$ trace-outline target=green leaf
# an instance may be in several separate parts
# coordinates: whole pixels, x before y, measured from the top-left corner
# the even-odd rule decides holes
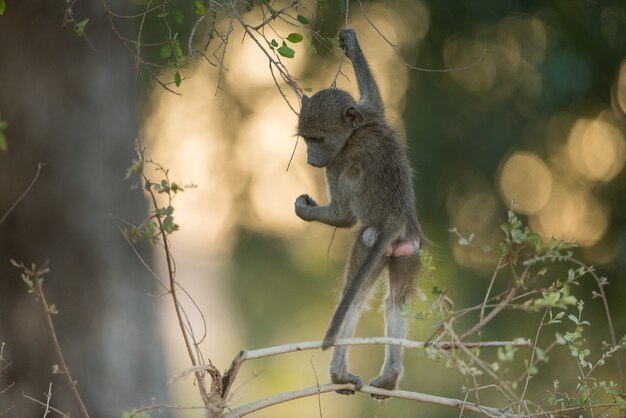
[[[84,36],[84,31],[86,26],[89,21],[89,19],[88,18],[81,21],[76,24],[74,29],[77,36],[81,37]]]
[[[0,0],[0,15],[1,17],[4,13],[6,9],[6,5],[5,0]]]
[[[297,33],[290,33],[287,38],[288,41],[292,43],[298,43],[302,41],[303,40],[303,36],[301,34]]]
[[[6,152],[8,149],[8,145],[5,134],[1,132],[0,133],[0,152]]]
[[[306,92],[312,92],[313,90],[313,89],[309,87],[310,88],[304,88],[303,90]]]
[[[490,252],[491,250],[491,246],[487,244],[484,244],[481,248],[483,252]]]
[[[175,20],[178,24],[182,24],[184,21],[184,16],[180,11],[176,11],[175,14]]]
[[[175,84],[178,88],[180,86],[181,82],[181,77],[178,71],[175,73],[174,80]]]
[[[254,0],[247,0],[246,3],[248,11],[252,10],[252,9],[254,5]]]
[[[300,15],[297,15],[297,20],[301,23],[306,25],[310,24],[310,20],[304,16]]]
[[[195,0],[196,9],[195,13],[199,15],[204,15],[206,12],[206,7],[203,1],[201,0]]]
[[[294,58],[295,54],[295,51],[287,46],[285,42],[283,42],[283,45],[279,48],[277,50],[278,53],[282,56],[286,58]]]
[[[172,49],[170,44],[169,43],[165,45],[164,44],[160,51],[160,57],[163,59],[167,59],[171,56],[172,52]]]
[[[272,39],[271,43],[270,43],[272,47],[277,47],[279,46],[278,42],[274,39]]]
[[[180,41],[177,39],[175,39],[174,42],[174,50],[175,54],[178,58],[182,58],[183,54],[182,49],[180,45]]]

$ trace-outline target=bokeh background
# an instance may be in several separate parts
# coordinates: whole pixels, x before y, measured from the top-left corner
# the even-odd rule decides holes
[[[331,246],[332,227],[301,222],[293,213],[293,200],[304,192],[324,201],[323,171],[307,166],[304,143],[299,143],[288,171],[297,119],[276,89],[263,53],[237,29],[233,34],[217,91],[219,70],[199,60],[190,62],[178,96],[159,88],[147,89],[137,75],[132,57],[114,37],[98,1],[76,3],[74,14],[90,18],[87,33],[94,48],[62,25],[64,5],[31,1],[9,2],[0,22],[0,119],[7,121],[8,150],[0,154],[0,208],[3,213],[27,186],[40,161],[46,165],[34,189],[0,227],[0,340],[6,343],[0,389],[15,384],[0,395],[0,412],[12,407],[5,416],[36,416],[40,408],[23,399],[22,392],[39,398],[53,381],[53,404],[70,412],[73,407],[61,377],[51,375],[52,351],[39,309],[8,260],[52,263],[45,287],[61,313],[55,318],[68,360],[94,416],[114,416],[152,401],[190,406],[201,404],[191,378],[169,385],[166,380],[189,364],[170,303],[119,232],[117,218],[140,224],[149,211],[145,198],[125,178],[137,137],[146,145],[148,155],[170,169],[173,178],[199,185],[177,197],[175,217],[181,229],[172,238],[179,280],[193,296],[206,319],[205,355],[224,370],[239,350],[321,338],[337,298],[339,280],[352,232],[338,230]],[[391,124],[404,135],[416,173],[415,186],[422,225],[433,244],[437,279],[459,307],[480,304],[496,261],[495,256],[461,247],[449,228],[475,234],[479,242],[496,246],[512,200],[532,228],[543,236],[580,242],[576,255],[597,267],[611,282],[608,292],[617,335],[626,331],[625,283],[626,259],[626,4],[621,1],[491,1],[396,0],[363,2],[367,15],[410,65],[428,69],[469,67],[459,71],[435,72],[407,68],[360,10],[358,2],[350,2],[349,18],[379,83]],[[246,363],[232,392],[234,404],[327,381],[329,354],[311,351]],[[320,406],[324,417],[452,416],[455,411],[398,400],[377,404],[364,396],[346,397],[323,395]],[[468,378],[409,351],[402,388],[460,399]],[[317,55],[308,54],[309,34],[286,64],[303,88],[321,89],[330,86],[340,62],[340,53],[319,46]],[[532,336],[541,317],[511,312],[487,331],[485,339]],[[382,348],[362,347],[352,350],[352,369],[367,379],[376,376],[382,360]],[[308,398],[257,413],[261,417],[319,417],[318,398]],[[337,3],[325,2],[318,28],[322,36],[335,36],[346,20]],[[585,314],[592,323],[590,341],[609,339],[599,300],[587,302]],[[556,363],[530,385],[539,397],[556,376],[566,383],[576,372],[560,366]],[[377,297],[359,325],[358,336],[381,335],[382,321]],[[164,275],[163,255],[146,245],[138,247],[146,261]],[[411,338],[424,340],[433,332],[433,322],[412,320]],[[124,14],[142,11],[146,3],[117,1],[108,3]],[[356,94],[356,84],[349,64],[337,84]],[[198,331],[203,332],[203,320],[187,299],[186,304]],[[169,411],[162,416],[201,416],[198,411]],[[145,30],[149,36],[160,37],[157,22]],[[138,22],[130,20],[122,28],[136,34]],[[483,400],[498,403],[497,394],[486,394]],[[606,370],[604,378],[616,380],[615,370]],[[580,295],[589,295],[592,286],[581,286]],[[190,31],[188,21],[180,26],[181,35]],[[292,31],[277,21],[276,31]],[[179,6],[193,15],[193,5]]]

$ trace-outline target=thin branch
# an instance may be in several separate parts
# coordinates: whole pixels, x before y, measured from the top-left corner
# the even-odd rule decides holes
[[[46,321],[56,354],[58,360],[63,374],[74,398],[80,409],[81,413],[84,418],[89,418],[89,414],[77,389],[77,382],[72,379],[69,368],[66,362],[60,346],[52,319],[52,315],[59,313],[55,306],[48,304],[43,289],[43,276],[49,272],[49,270],[46,264],[39,268],[34,265],[29,269],[22,263],[17,263],[12,260],[12,264],[17,267],[23,270],[22,278],[29,287],[37,301],[38,301],[43,310]]]
[[[190,360],[193,366],[197,366],[197,362],[189,338],[188,334],[185,328],[183,317],[176,293],[176,284],[169,244],[162,220],[158,210],[159,207],[154,192],[149,186],[145,188],[149,192],[155,212],[155,217],[157,221],[163,244],[167,266],[170,287],[169,290],[172,297],[179,325]],[[207,409],[209,408],[211,403],[205,385],[202,373],[197,370],[195,373],[199,391],[204,404]],[[151,184],[143,172],[142,175],[146,184]]]
[[[387,390],[365,385],[358,392],[374,395],[380,395],[398,398],[420,402],[445,406],[478,413],[490,417],[499,417],[516,418],[522,416],[515,414],[505,413],[496,408],[472,403],[465,402],[461,400],[401,390]],[[294,391],[280,394],[249,403],[233,409],[224,415],[225,418],[238,418],[274,405],[301,398],[344,389],[356,390],[353,384],[327,384],[319,386],[315,386]]]
[[[443,73],[467,70],[473,67],[482,61],[487,50],[486,45],[483,49],[480,56],[472,63],[464,66],[440,69],[433,69],[414,66],[408,63],[400,53],[400,47],[396,44],[390,41],[371,20],[365,11],[361,0],[359,0],[360,9],[364,17],[372,27],[379,35],[394,51],[403,64],[411,69],[426,72]]]
[[[589,269],[587,265],[580,261],[572,258],[571,261],[575,264],[588,270],[598,285],[600,296],[602,300],[608,324],[609,331],[613,345],[617,346],[617,341],[613,324],[612,317],[608,304],[608,300],[604,288],[605,282],[597,275],[593,269]],[[615,356],[616,364],[618,371],[622,392],[626,392],[626,387],[619,354]]]
[[[549,310],[550,309],[545,309],[541,320],[537,330],[532,350],[531,358],[529,362],[528,370],[525,382],[523,391],[520,397],[520,403],[524,400],[527,390],[531,376],[531,368],[533,367],[535,354],[537,347],[539,336],[541,330],[544,325],[544,321]]]
[[[484,311],[486,306],[489,299],[489,297],[498,272],[500,269],[502,260],[502,256],[500,256],[498,260],[498,263],[495,269],[493,274],[482,305],[481,308],[479,318],[481,322],[484,318]]]
[[[30,191],[39,178],[40,173],[42,169],[45,165],[40,162],[37,166],[37,171],[34,177],[28,186],[0,219],[0,224],[4,223],[3,222],[8,216],[17,206],[25,197]]]
[[[23,393],[23,397],[30,400],[31,401],[44,407],[47,407],[49,410],[58,414],[65,418],[69,416],[69,415],[55,408],[50,406],[43,402],[37,399]]]
[[[526,281],[528,277],[527,273],[529,267],[528,265],[522,274],[520,279],[518,280],[514,270],[513,271],[515,276],[513,285],[506,295],[503,300],[482,319],[469,330],[462,334],[459,338],[460,341],[463,341],[475,333],[482,328],[503,310],[509,303]]]
[[[335,342],[334,346],[351,345],[349,346],[364,345],[398,345],[403,347],[412,349],[428,347],[432,347],[442,350],[448,350],[462,346],[470,348],[501,347],[509,345],[518,346],[530,346],[531,342],[527,340],[509,341],[475,342],[461,343],[463,342],[436,342],[428,343],[396,338],[382,337],[370,337],[368,338],[359,338],[339,339]],[[288,353],[321,348],[321,341],[309,341],[283,345],[247,351],[241,351],[232,362],[230,367],[224,374],[222,381],[223,390],[222,395],[222,400],[224,403],[227,399],[233,383],[240,368],[245,361]]]
[[[142,413],[143,412],[158,410],[192,410],[205,409],[205,406],[183,406],[163,404],[157,404],[149,406],[140,408],[135,410],[130,414],[129,418],[133,418]]]

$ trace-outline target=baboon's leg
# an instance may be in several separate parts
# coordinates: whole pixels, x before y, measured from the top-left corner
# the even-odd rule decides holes
[[[409,303],[414,290],[415,276],[419,267],[419,256],[415,254],[409,257],[392,257],[389,261],[389,291],[385,300],[385,333],[386,337],[406,338],[408,327],[406,318],[402,314],[402,305]],[[368,383],[372,386],[392,390],[396,388],[403,371],[402,358],[403,347],[394,345],[387,345],[385,352],[385,361],[380,375]],[[375,399],[386,399],[386,396],[372,395]]]
[[[352,337],[362,310],[366,304],[371,290],[388,258],[384,257],[367,278],[349,309],[345,319],[336,338],[348,338]],[[338,384],[347,383],[353,383],[359,390],[363,383],[361,377],[348,372],[347,346],[335,346],[330,366],[330,371],[331,381]],[[364,262],[371,248],[366,247],[363,243],[361,237],[362,231],[356,238],[352,248],[348,264],[344,275],[345,281],[344,286],[344,290],[348,285]],[[337,393],[348,395],[354,394],[354,390],[341,390]]]

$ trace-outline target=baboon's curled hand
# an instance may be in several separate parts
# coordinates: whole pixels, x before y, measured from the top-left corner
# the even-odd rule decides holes
[[[297,198],[295,203],[296,207],[296,208],[301,207],[314,207],[318,206],[315,200],[311,198],[308,194],[303,194]]]
[[[351,29],[343,29],[339,34],[338,38],[338,42],[341,49],[345,51],[346,54],[349,59],[353,60],[355,56],[355,53],[359,47],[355,31]]]
[[[318,206],[315,200],[308,195],[307,194],[303,194],[296,199],[295,204],[295,212],[301,219],[306,220],[311,220],[309,214],[309,209]]]

